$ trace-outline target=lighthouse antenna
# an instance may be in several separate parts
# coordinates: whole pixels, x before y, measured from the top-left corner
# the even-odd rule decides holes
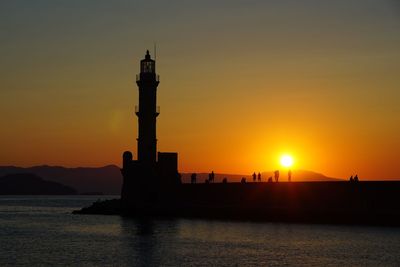
[[[156,60],[156,42],[154,42],[154,60]]]

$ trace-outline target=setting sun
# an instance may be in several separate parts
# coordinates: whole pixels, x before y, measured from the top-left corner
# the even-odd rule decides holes
[[[283,155],[280,160],[281,165],[285,167],[291,167],[293,164],[293,160],[292,156],[288,155]]]

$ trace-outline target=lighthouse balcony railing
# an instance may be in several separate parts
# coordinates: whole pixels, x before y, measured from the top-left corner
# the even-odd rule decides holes
[[[138,107],[136,104],[135,109],[135,114],[137,114],[138,115],[140,111],[139,105]],[[156,113],[155,111],[156,115],[158,115],[160,114],[160,106],[156,106]]]
[[[136,82],[142,81],[141,80],[141,76],[142,75],[138,74],[136,76]],[[159,75],[155,75],[155,78],[156,82],[160,82],[160,76]]]

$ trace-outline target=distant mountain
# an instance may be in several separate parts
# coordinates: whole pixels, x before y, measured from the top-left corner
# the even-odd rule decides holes
[[[120,194],[122,182],[122,177],[120,169],[118,166],[112,165],[96,168],[88,168],[84,167],[72,168],[68,168],[57,166],[50,166],[44,165],[42,166],[38,166],[26,168],[7,166],[0,167],[0,176],[2,175],[18,173],[32,173],[41,177],[46,180],[60,183],[74,188],[81,194],[96,192],[107,194]]]
[[[302,170],[292,170],[292,181],[339,181],[343,179],[328,177],[322,174],[310,171]],[[215,182],[222,182],[223,178],[227,178],[228,182],[240,182],[241,178],[245,177],[248,182],[251,182],[253,178],[251,174],[246,175],[230,174],[223,174],[215,173]],[[209,173],[197,173],[197,183],[203,183],[208,177]],[[272,171],[268,172],[261,172],[262,181],[267,181],[269,177],[275,177]],[[189,183],[191,179],[191,173],[182,173],[182,181]],[[286,172],[280,172],[280,176],[279,181],[286,181],[288,180]]]
[[[112,165],[96,168],[88,168],[84,167],[72,168],[68,168],[56,166],[49,166],[45,165],[26,168],[7,166],[0,167],[0,176],[8,174],[21,173],[32,173],[41,177],[46,180],[60,183],[74,188],[81,194],[92,192],[97,192],[107,194],[120,194],[122,183],[122,177],[120,169],[118,166]],[[302,170],[293,170],[292,177],[292,181],[337,181],[341,179],[327,177],[321,174],[314,172]],[[248,182],[252,181],[251,174],[247,175],[229,174],[223,174],[215,173],[215,182],[221,182],[224,177],[228,178],[228,182],[239,182],[242,177],[246,177]],[[208,176],[208,173],[197,173],[197,181],[202,184]],[[186,183],[190,183],[190,177],[191,173],[182,173],[182,181]],[[273,172],[262,172],[262,181],[266,181],[268,177],[273,176]],[[287,173],[281,172],[280,181],[287,181]]]
[[[11,174],[0,177],[0,195],[64,195],[77,194],[76,190],[70,187],[61,184],[56,182],[48,181],[44,180],[40,177],[34,174],[25,173],[19,174]]]

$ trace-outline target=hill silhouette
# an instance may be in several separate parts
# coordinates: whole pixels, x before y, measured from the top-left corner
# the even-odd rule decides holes
[[[106,194],[120,194],[122,183],[122,175],[119,167],[115,165],[110,165],[102,167],[85,167],[69,168],[58,166],[53,166],[43,165],[41,166],[37,166],[25,168],[12,166],[0,166],[0,176],[8,174],[23,173],[31,173],[41,177],[46,180],[60,183],[76,189],[80,195],[89,192],[100,192]],[[315,172],[303,170],[294,170],[293,172],[292,181],[336,181],[341,179],[328,177]],[[227,174],[215,173],[215,182],[221,182],[224,177],[228,178],[228,182],[239,182],[242,177],[246,177],[249,182],[251,181],[251,174],[246,175],[236,174]],[[197,179],[198,183],[203,183],[208,176],[208,173],[197,173]],[[182,173],[182,182],[189,183],[191,173]],[[272,176],[272,171],[270,172],[262,172],[262,181],[266,181],[267,177]],[[287,181],[287,174],[282,172],[281,175],[280,181]]]
[[[76,194],[76,190],[70,187],[61,184],[56,182],[48,181],[44,180],[40,177],[34,174],[26,173],[19,173],[17,174],[11,174],[0,177],[0,195],[65,195]]]
[[[122,175],[118,166],[112,165],[96,168],[79,167],[77,168],[67,168],[59,166],[52,166],[44,165],[42,166],[37,166],[25,168],[12,166],[6,166],[0,167],[0,175],[19,173],[32,173],[37,175],[46,180],[56,182],[75,188],[79,194],[84,194],[90,192],[100,192],[106,194],[120,194],[122,182]]]

